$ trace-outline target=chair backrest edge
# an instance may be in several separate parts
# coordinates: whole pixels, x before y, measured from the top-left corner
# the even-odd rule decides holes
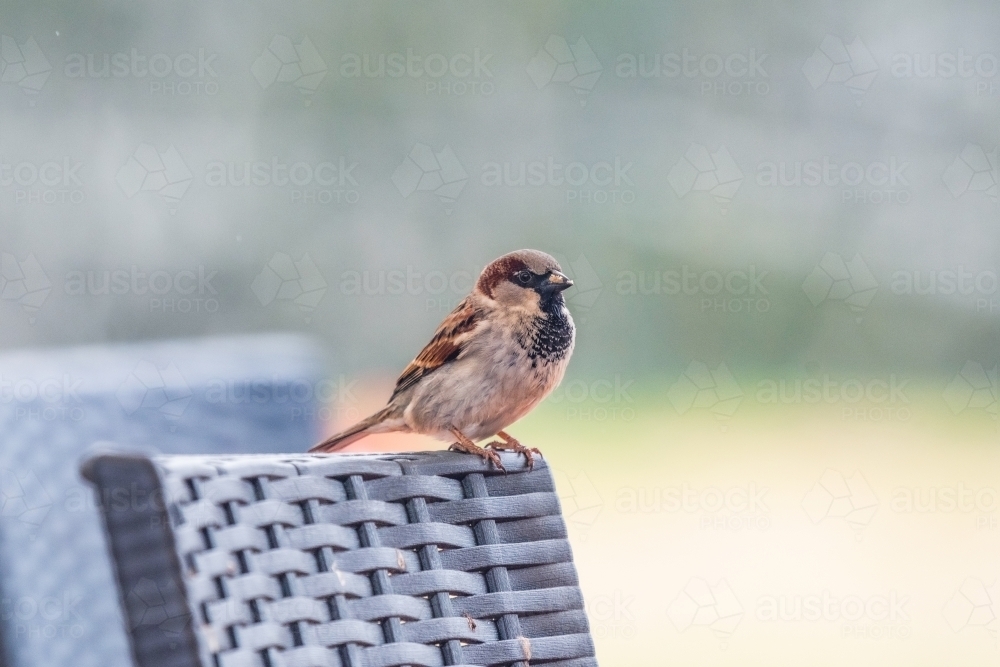
[[[121,604],[128,627],[133,659],[136,667],[202,667],[192,617],[158,471],[150,459],[139,455],[102,454],[89,459],[81,465],[81,473],[95,488],[115,571]]]

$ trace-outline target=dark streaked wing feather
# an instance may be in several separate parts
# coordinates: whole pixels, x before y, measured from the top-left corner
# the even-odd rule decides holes
[[[472,305],[470,299],[466,298],[442,321],[429,343],[406,368],[397,380],[390,402],[401,392],[414,385],[423,377],[441,366],[458,358],[465,347],[473,331],[482,319],[482,313]]]

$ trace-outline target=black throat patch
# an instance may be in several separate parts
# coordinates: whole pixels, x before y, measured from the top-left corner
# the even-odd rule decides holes
[[[565,357],[573,341],[574,326],[567,313],[561,293],[541,303],[544,316],[535,317],[528,328],[518,338],[518,342],[527,352],[534,365],[539,361],[548,363],[560,360]]]

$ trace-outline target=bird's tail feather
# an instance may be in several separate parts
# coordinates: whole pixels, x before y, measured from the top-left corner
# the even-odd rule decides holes
[[[387,407],[359,422],[353,426],[335,435],[312,447],[308,452],[313,453],[327,453],[340,450],[371,433],[380,432],[385,429],[375,429],[390,416],[391,408]]]

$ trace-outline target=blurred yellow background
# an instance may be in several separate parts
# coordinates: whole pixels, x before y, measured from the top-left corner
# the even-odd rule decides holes
[[[304,333],[321,347],[334,396],[320,416],[328,434],[382,407],[397,376],[492,259],[522,247],[555,255],[576,286],[564,293],[579,330],[565,385],[510,432],[544,453],[556,473],[602,665],[996,665],[998,657],[999,498],[1000,221],[1000,7],[996,2],[948,3],[841,0],[773,3],[428,2],[167,3],[3,0],[0,11],[0,350],[276,332]],[[444,445],[416,437],[378,436],[352,450],[417,450]]]
[[[674,664],[721,665],[987,665],[997,661],[1000,531],[1000,435],[996,419],[985,409],[967,408],[956,414],[947,404],[947,385],[908,381],[901,390],[907,401],[892,411],[875,402],[778,405],[756,401],[768,379],[746,382],[744,395],[732,415],[721,418],[706,407],[679,414],[668,397],[675,383],[658,387],[618,380],[618,397],[613,376],[586,381],[569,379],[557,393],[510,431],[525,443],[540,446],[557,482],[601,664],[611,667]],[[439,448],[445,445],[420,436],[374,436],[352,446],[352,452]],[[387,376],[358,383],[355,404],[339,406],[345,414],[376,409],[392,387]]]

